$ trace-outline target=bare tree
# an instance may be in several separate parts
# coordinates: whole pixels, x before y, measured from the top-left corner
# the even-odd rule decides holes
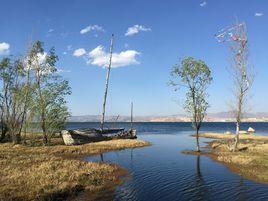
[[[244,114],[246,107],[246,102],[249,94],[249,90],[252,84],[254,76],[253,73],[253,66],[249,64],[248,55],[248,41],[246,25],[245,23],[237,23],[233,26],[224,30],[216,36],[220,43],[225,41],[229,43],[229,47],[231,54],[231,74],[233,82],[234,103],[232,106],[232,111],[236,120],[236,135],[234,139],[234,143],[229,147],[231,151],[236,151],[239,141],[240,124]]]
[[[211,81],[212,81],[211,72],[209,68],[204,61],[199,60],[195,60],[195,59],[191,57],[187,57],[182,60],[180,65],[175,65],[171,72],[171,75],[173,78],[170,83],[177,91],[178,87],[185,87],[187,91],[186,94],[186,99],[184,109],[191,115],[192,119],[192,126],[196,131],[196,135],[197,151],[200,152],[199,137],[199,131],[201,127],[204,118],[206,114],[207,109],[209,105],[206,99],[208,95],[206,90]]]

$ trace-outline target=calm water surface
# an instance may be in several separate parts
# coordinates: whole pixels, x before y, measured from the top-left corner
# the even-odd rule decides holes
[[[238,175],[231,172],[224,166],[204,156],[185,155],[181,153],[182,150],[195,148],[195,139],[189,136],[192,132],[190,123],[138,123],[134,126],[138,129],[138,138],[152,142],[152,146],[146,147],[106,153],[100,156],[86,157],[86,161],[102,161],[111,163],[115,163],[129,170],[131,178],[126,180],[123,184],[117,187],[114,196],[114,200],[165,200],[163,201],[173,200],[268,200],[268,185],[257,183],[243,178]],[[205,123],[203,127],[203,131],[215,131],[220,132],[228,130],[233,131],[235,127],[234,123]],[[246,123],[242,125],[242,129],[246,129],[251,126],[260,134],[268,134],[268,123]],[[92,127],[98,127],[98,123],[68,123],[67,128]],[[128,127],[127,123],[119,123],[115,125],[111,123],[107,127],[119,126]]]

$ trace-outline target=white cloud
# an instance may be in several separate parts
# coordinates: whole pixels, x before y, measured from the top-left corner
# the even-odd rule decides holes
[[[256,12],[255,15],[256,17],[260,17],[264,15],[263,14],[262,12]]]
[[[32,69],[34,69],[34,67],[45,64],[45,63],[47,56],[47,52],[42,52],[44,53],[37,53],[36,58],[37,59],[30,59],[28,56],[25,60],[26,64],[26,68],[27,70]],[[32,64],[29,64],[30,63]]]
[[[4,42],[3,42],[1,43],[0,44],[0,55],[4,55],[9,54],[10,50],[10,45],[8,43]]]
[[[80,34],[84,34],[87,33],[91,31],[99,31],[104,32],[105,31],[101,26],[97,25],[90,25],[80,30]]]
[[[76,49],[73,53],[73,56],[80,57],[86,54],[86,52],[84,48],[78,48],[80,49]]]
[[[42,55],[42,53],[38,53],[37,55],[37,59],[40,64],[44,64],[46,60],[47,56],[47,54],[45,51]]]
[[[134,50],[127,50],[119,53],[113,53],[112,62],[112,67],[121,67],[133,64],[138,64],[140,63],[136,60],[136,56],[140,54],[140,53]],[[92,65],[103,66],[108,66],[109,62],[109,53],[105,51],[103,47],[101,46],[99,46],[97,47],[88,53],[88,59],[87,63]]]
[[[34,59],[32,59],[28,57],[26,57],[24,61],[26,65],[26,69],[25,67],[26,70],[32,69],[35,69],[36,66],[43,65],[45,63],[47,56],[47,52],[42,52],[44,53],[37,53],[36,58]]]
[[[151,31],[151,28],[147,28],[141,25],[135,25],[133,26],[128,28],[125,34],[125,36],[131,36],[140,32],[141,31],[148,32],[146,31]]]
[[[204,1],[201,3],[200,4],[201,7],[204,7],[208,4],[206,3],[208,2]]]
[[[43,75],[47,75],[55,72],[56,69],[56,73],[69,73],[72,71],[68,70],[64,70],[64,69],[53,66],[52,66],[46,62],[46,60],[48,56],[47,52],[42,52],[44,53],[37,53],[37,55],[36,59],[30,60],[29,56],[28,58],[27,56],[24,61],[25,63],[25,70],[33,70],[37,70],[38,66],[42,65],[41,66],[41,68],[39,68],[39,73],[41,73]],[[36,71],[34,72],[38,73]]]
[[[66,55],[68,53],[65,51],[61,54]]]
[[[36,59],[31,60],[28,56],[25,60],[26,64],[25,70],[37,70],[38,66],[42,66],[38,71],[41,75],[47,75],[53,72],[54,70],[54,66],[52,66],[46,62],[46,60],[48,56],[47,52],[42,52],[44,53],[37,53],[37,55]],[[34,72],[38,73],[37,72],[37,71]]]
[[[55,30],[53,29],[49,29],[48,32],[49,33],[53,32]]]

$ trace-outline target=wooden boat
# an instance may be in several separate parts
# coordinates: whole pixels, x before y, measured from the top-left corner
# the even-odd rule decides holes
[[[103,139],[103,137],[97,133],[96,129],[76,129],[74,130],[62,130],[61,133],[63,140],[66,146],[67,145],[73,145],[86,144],[84,143],[99,141]]]
[[[136,138],[136,133],[137,133],[135,129],[133,129],[133,105],[131,102],[131,129],[127,130],[123,128],[104,128],[105,113],[107,96],[108,91],[109,79],[112,62],[113,37],[115,37],[112,35],[110,46],[110,51],[109,64],[107,70],[105,85],[105,89],[103,103],[101,125],[100,129],[90,128],[83,129],[69,130],[63,130],[61,133],[65,144],[68,145],[80,144],[97,141],[114,138],[131,139]]]
[[[124,128],[105,128],[103,129],[97,129],[97,132],[103,135],[108,134],[113,134],[121,132],[125,130]]]
[[[86,143],[99,141],[113,139],[133,139],[137,138],[135,129],[131,129],[127,130],[123,129],[107,129],[105,135],[104,133],[100,133],[100,129],[76,129],[74,130],[65,130],[61,131],[61,134],[65,145],[77,145],[84,144]]]

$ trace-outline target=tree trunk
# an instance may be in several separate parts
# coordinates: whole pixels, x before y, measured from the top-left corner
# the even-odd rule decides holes
[[[196,140],[197,152],[200,152],[200,148],[199,139],[199,131],[197,128],[196,133]]]
[[[48,145],[48,138],[45,126],[44,127],[44,123],[42,123],[43,139],[43,143],[45,146]]]
[[[13,134],[12,136],[12,140],[14,144],[20,144],[21,142],[21,135],[19,134]]]
[[[1,133],[0,140],[0,142],[3,142],[5,138],[5,133]]]
[[[40,88],[39,89],[39,94],[41,105],[40,103],[41,109],[41,126],[43,133],[43,143],[45,146],[48,145],[48,141],[47,128],[46,122],[45,107],[43,98]]]
[[[43,143],[46,147],[48,144],[48,138],[46,134],[43,134]]]
[[[6,136],[6,129],[4,124],[2,121],[1,126],[1,131],[0,142],[3,142],[5,140]]]
[[[234,153],[237,149],[238,144],[239,142],[239,138],[240,124],[238,121],[236,124],[236,135],[234,139],[234,144],[233,151]]]
[[[1,115],[1,131],[0,142],[3,142],[5,138],[6,132],[6,128],[3,118],[3,109],[0,110],[2,110]]]
[[[41,116],[42,120],[41,118],[42,123],[41,121],[41,126],[43,133],[43,143],[45,146],[48,145],[48,139],[46,127],[46,123],[45,120],[46,122],[45,117],[43,111],[42,112]]]

